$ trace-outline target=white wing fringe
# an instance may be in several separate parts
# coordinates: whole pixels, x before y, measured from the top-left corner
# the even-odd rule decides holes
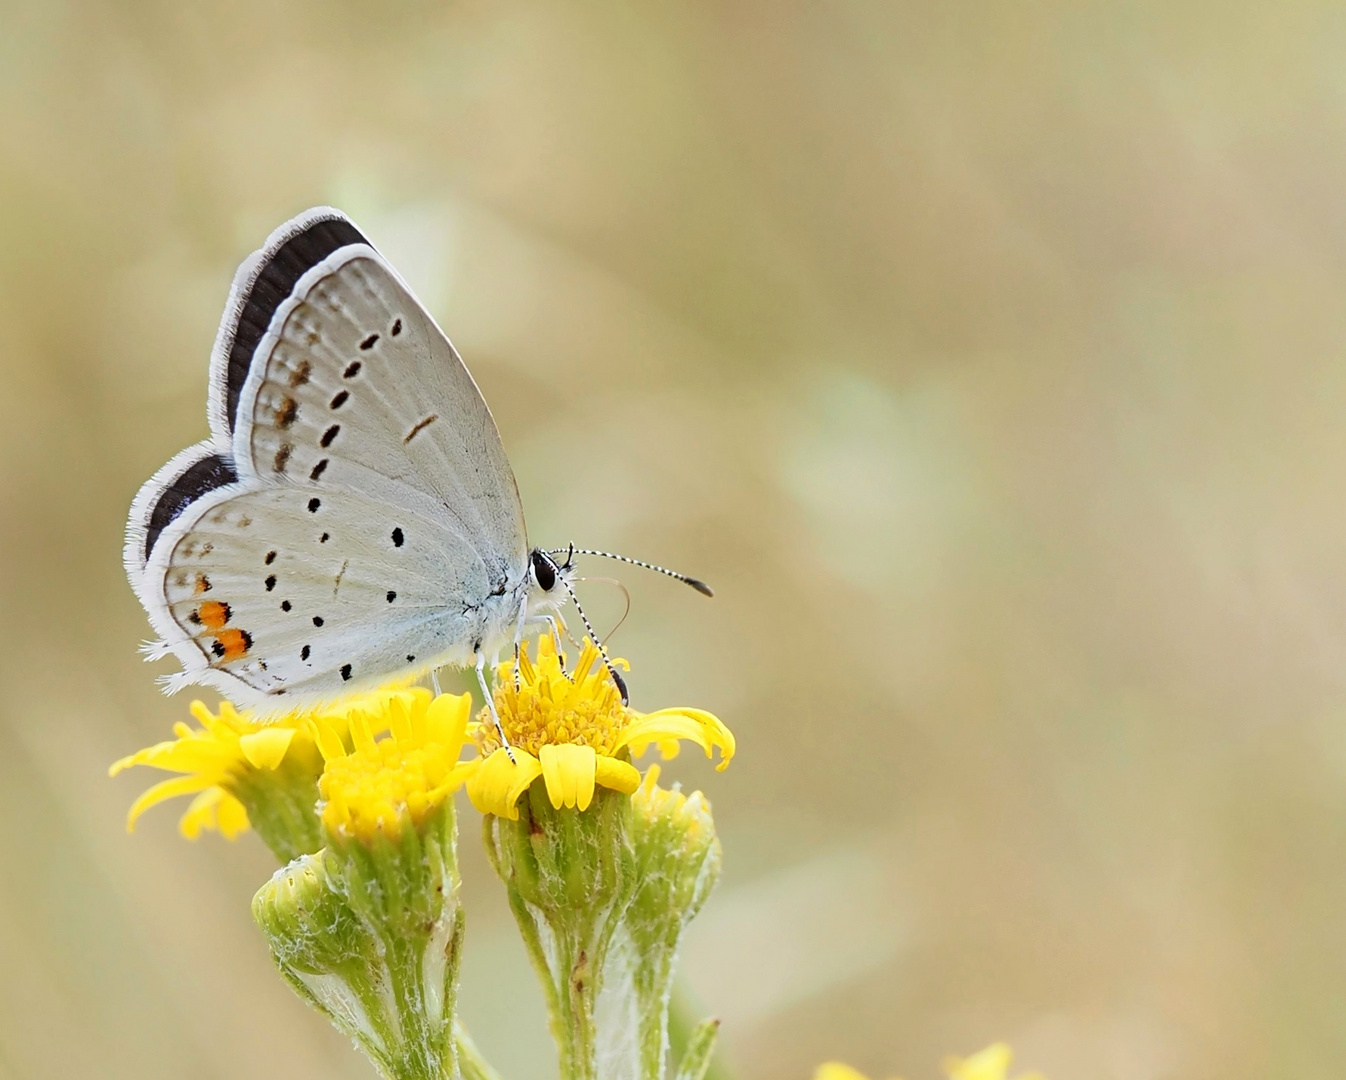
[[[156,681],[164,694],[170,696],[175,695],[187,686],[192,685],[192,678],[188,672],[176,672],[157,676]]]
[[[143,641],[138,649],[146,662],[154,661],[172,655],[172,651],[166,640]]]

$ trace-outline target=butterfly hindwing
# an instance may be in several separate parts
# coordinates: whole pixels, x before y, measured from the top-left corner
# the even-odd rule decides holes
[[[485,597],[491,588],[485,566],[473,551],[433,520],[352,492],[311,493],[287,485],[250,490],[227,489],[205,497],[179,516],[161,538],[147,572],[163,583],[162,632],[171,650],[183,661],[187,680],[212,684],[240,702],[281,695],[334,696],[406,668],[423,668],[471,635],[478,605],[463,602],[460,597]]]

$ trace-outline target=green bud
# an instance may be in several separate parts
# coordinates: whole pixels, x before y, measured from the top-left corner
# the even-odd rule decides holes
[[[623,921],[622,947],[630,953],[629,970],[639,1032],[640,1074],[647,1078],[661,1078],[668,1051],[668,1011],[679,941],[688,923],[698,913],[717,882],[721,867],[721,850],[708,802],[699,791],[685,797],[676,785],[670,790],[657,787],[658,766],[652,766],[639,790],[632,797],[631,839],[637,886]]]
[[[365,840],[325,830],[326,849],[283,867],[253,900],[254,918],[268,939],[276,963],[289,983],[359,1047],[387,1080],[432,1080],[458,1076],[454,1014],[463,923],[459,906],[455,823],[451,801],[446,801],[416,825],[404,810],[396,827]]]

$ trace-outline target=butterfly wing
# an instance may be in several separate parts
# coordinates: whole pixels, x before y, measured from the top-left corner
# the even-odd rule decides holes
[[[157,631],[185,668],[171,682],[210,684],[240,703],[271,701],[278,709],[299,700],[328,698],[384,680],[392,672],[467,657],[482,604],[461,597],[486,597],[491,587],[486,567],[476,552],[445,530],[440,520],[354,492],[336,491],[317,496],[289,484],[248,489],[237,484],[207,494],[178,516],[159,537],[146,572],[149,579],[163,582],[163,603],[150,611]]]
[[[238,271],[212,358],[209,440],[180,454],[144,486],[133,505],[126,547],[127,574],[166,645],[185,665],[173,683],[204,682],[243,702],[288,693],[298,697],[332,695],[427,662],[462,662],[480,634],[486,608],[499,623],[506,592],[526,575],[527,547],[518,491],[490,412],[455,349],[399,277],[343,214],[320,207],[284,225]]]

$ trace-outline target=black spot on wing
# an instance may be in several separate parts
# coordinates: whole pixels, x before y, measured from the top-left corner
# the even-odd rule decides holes
[[[226,415],[230,431],[235,430],[239,398],[257,347],[278,307],[290,296],[296,283],[303,274],[341,247],[368,242],[351,223],[345,220],[326,219],[314,222],[279,246],[264,262],[243,299],[228,353],[226,384]]]
[[[237,481],[237,473],[231,460],[222,454],[209,454],[192,464],[160,493],[149,515],[144,546],[144,557],[148,561],[161,532],[193,502],[209,492]]]

